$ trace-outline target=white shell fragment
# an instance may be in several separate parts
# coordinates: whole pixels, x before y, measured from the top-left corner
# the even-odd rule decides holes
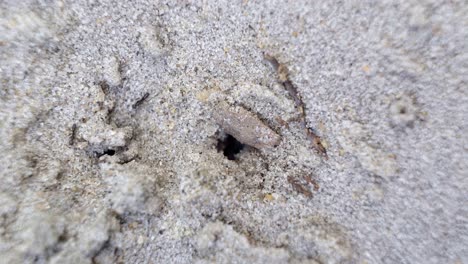
[[[223,128],[225,132],[231,135],[242,143],[259,149],[271,147],[276,147],[281,142],[281,137],[274,131],[254,115],[248,111],[241,107],[231,107],[226,104],[218,104],[215,108],[212,115],[216,122]]]

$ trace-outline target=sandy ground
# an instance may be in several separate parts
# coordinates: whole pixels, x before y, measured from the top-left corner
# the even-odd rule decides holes
[[[0,8],[0,263],[468,263],[468,5],[466,1],[129,1],[26,1],[2,0]]]

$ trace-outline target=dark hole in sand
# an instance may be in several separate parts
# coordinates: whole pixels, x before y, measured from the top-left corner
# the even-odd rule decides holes
[[[225,156],[230,160],[235,160],[236,156],[235,155],[239,153],[244,147],[244,144],[243,144],[236,139],[231,135],[227,134],[224,138],[218,139],[218,142],[217,147],[218,151],[223,151],[224,156]]]
[[[111,149],[106,149],[108,150],[104,151],[103,155],[107,155],[112,156],[115,154],[115,150]]]

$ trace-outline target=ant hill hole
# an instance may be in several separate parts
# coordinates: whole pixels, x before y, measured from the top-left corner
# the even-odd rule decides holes
[[[112,156],[115,154],[115,150],[111,149],[107,149],[103,154],[103,155],[107,155]]]
[[[399,109],[399,113],[402,114],[406,114],[407,110],[406,111],[406,107],[402,107]]]
[[[218,139],[217,148],[218,152],[223,151],[224,156],[229,160],[236,160],[236,156],[235,155],[239,153],[244,148],[244,144],[243,144],[233,137],[232,135],[226,134],[227,135],[223,138]]]

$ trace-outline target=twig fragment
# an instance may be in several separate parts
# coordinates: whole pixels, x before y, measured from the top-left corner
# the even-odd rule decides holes
[[[273,67],[277,72],[279,82],[282,84],[292,98],[299,113],[301,118],[300,122],[302,126],[305,131],[307,138],[312,142],[312,146],[327,159],[328,157],[326,149],[321,142],[321,138],[317,135],[307,126],[306,119],[305,107],[303,101],[298,92],[296,87],[290,79],[289,75],[289,71],[287,67],[283,64],[278,61],[275,57],[268,54],[264,54],[265,59],[270,62]]]

